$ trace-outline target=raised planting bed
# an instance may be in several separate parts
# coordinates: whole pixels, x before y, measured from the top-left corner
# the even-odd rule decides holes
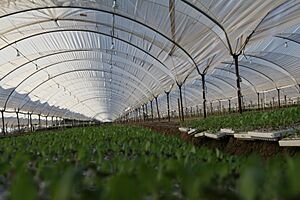
[[[245,112],[242,114],[238,114],[236,113],[227,115],[217,116],[210,116],[204,119],[191,120],[187,120],[181,123],[181,126],[195,128],[204,130],[208,130],[212,132],[216,132],[222,129],[222,131],[232,134],[233,131],[238,132],[243,132],[255,130],[277,130],[293,128],[300,125],[300,107],[292,107],[290,108],[282,108],[277,110],[269,111],[253,111]]]

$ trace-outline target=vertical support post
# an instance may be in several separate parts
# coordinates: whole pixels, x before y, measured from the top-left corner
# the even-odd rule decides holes
[[[289,106],[287,104],[287,95],[284,95],[285,107]]]
[[[145,106],[146,114],[146,120],[148,120],[148,106],[146,102]]]
[[[184,121],[184,112],[183,105],[182,90],[182,85],[177,84],[179,85],[178,86],[180,94],[180,100],[181,114],[181,120]]]
[[[140,107],[138,109],[138,120],[140,123],[141,119]]]
[[[155,99],[156,103],[156,107],[157,111],[158,121],[160,121],[160,115],[158,101],[158,96],[156,96]]]
[[[6,135],[5,129],[5,125],[4,112],[2,109],[1,111],[2,125],[2,131],[3,135]]]
[[[238,57],[240,57],[236,54],[233,55],[233,56],[235,63],[236,80],[237,88],[237,92],[238,104],[238,108],[240,115],[242,112],[242,106],[241,95],[242,97],[241,92],[241,88],[240,83],[241,79],[239,73]]]
[[[51,116],[51,125],[53,128],[53,118],[55,117]],[[74,120],[73,119],[73,121],[74,121]]]
[[[280,90],[281,89],[277,88],[277,92],[278,102],[278,107],[280,108],[281,107],[280,96]]]
[[[56,125],[59,126],[58,121],[58,117],[56,117]]]
[[[28,128],[30,131],[30,113],[28,111]]]
[[[169,96],[170,92],[165,92],[167,96],[167,108],[168,120],[170,123],[170,101]]]
[[[228,99],[228,108],[229,114],[231,111],[231,101],[232,100]]]
[[[153,100],[150,101],[151,115],[151,119],[153,123]]]
[[[142,106],[143,117],[143,121],[145,121],[146,117],[145,112],[144,103]]]
[[[39,130],[41,127],[41,117],[40,119],[41,115],[39,113],[38,116]]]
[[[177,101],[178,105],[178,115],[180,121],[181,119],[181,114],[180,103],[180,99],[178,97]]]
[[[48,116],[45,117],[46,124],[46,128],[48,128]]]
[[[32,114],[33,113],[29,114],[30,120],[30,128],[31,132],[33,132],[33,128],[32,119]]]
[[[258,111],[260,108],[260,93],[257,93],[257,99]]]
[[[210,102],[210,106],[211,114],[213,113],[213,107],[212,102]]]
[[[18,130],[20,133],[20,126],[19,115],[19,111],[16,112],[17,118],[17,122]]]
[[[201,74],[202,84],[202,91],[203,107],[203,117],[205,118],[207,117],[206,104],[206,91],[205,87],[206,89],[205,74]]]

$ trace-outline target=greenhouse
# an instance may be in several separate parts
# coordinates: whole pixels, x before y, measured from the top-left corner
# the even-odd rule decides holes
[[[300,178],[297,170],[300,166],[299,150],[300,142],[300,0],[92,0],[0,0],[0,7],[0,153],[0,199],[193,199],[300,199]]]

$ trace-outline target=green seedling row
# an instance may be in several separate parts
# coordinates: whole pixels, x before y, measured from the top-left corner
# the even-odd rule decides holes
[[[67,200],[72,199],[110,199],[114,200],[155,199],[196,199],[250,199],[296,199],[300,194],[300,172],[300,158],[278,157],[265,161],[254,155],[249,157],[239,157],[225,154],[217,149],[211,150],[204,148],[198,148],[186,142],[175,136],[168,136],[153,132],[149,130],[136,127],[118,126],[104,126],[100,127],[77,128],[54,132],[42,132],[30,135],[0,139],[0,199],[32,200],[41,199]]]
[[[272,111],[265,111],[267,112],[259,111],[252,111],[246,112],[242,114],[235,114],[220,116],[211,116],[205,119],[197,120],[192,120],[182,123],[182,126],[196,128],[200,130],[209,130],[215,132],[223,128],[231,128],[238,132],[249,131],[258,129],[261,130],[274,130],[292,127],[298,125],[300,121],[300,107],[292,107],[288,108],[284,108]]]

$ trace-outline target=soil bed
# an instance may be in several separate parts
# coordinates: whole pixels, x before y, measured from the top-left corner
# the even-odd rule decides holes
[[[177,122],[148,122],[144,123],[140,123],[136,125],[148,128],[155,131],[166,134],[171,135],[180,135],[181,138],[190,142],[197,146],[204,146],[210,148],[217,148],[222,151],[230,154],[239,155],[249,155],[253,153],[259,154],[261,156],[265,158],[270,157],[276,156],[278,154],[294,156],[295,154],[300,155],[300,148],[294,147],[280,147],[278,142],[265,141],[254,140],[256,141],[239,140],[228,136],[223,138],[219,140],[211,139],[206,137],[196,138],[192,135],[188,135],[180,132],[178,129],[181,125]]]

